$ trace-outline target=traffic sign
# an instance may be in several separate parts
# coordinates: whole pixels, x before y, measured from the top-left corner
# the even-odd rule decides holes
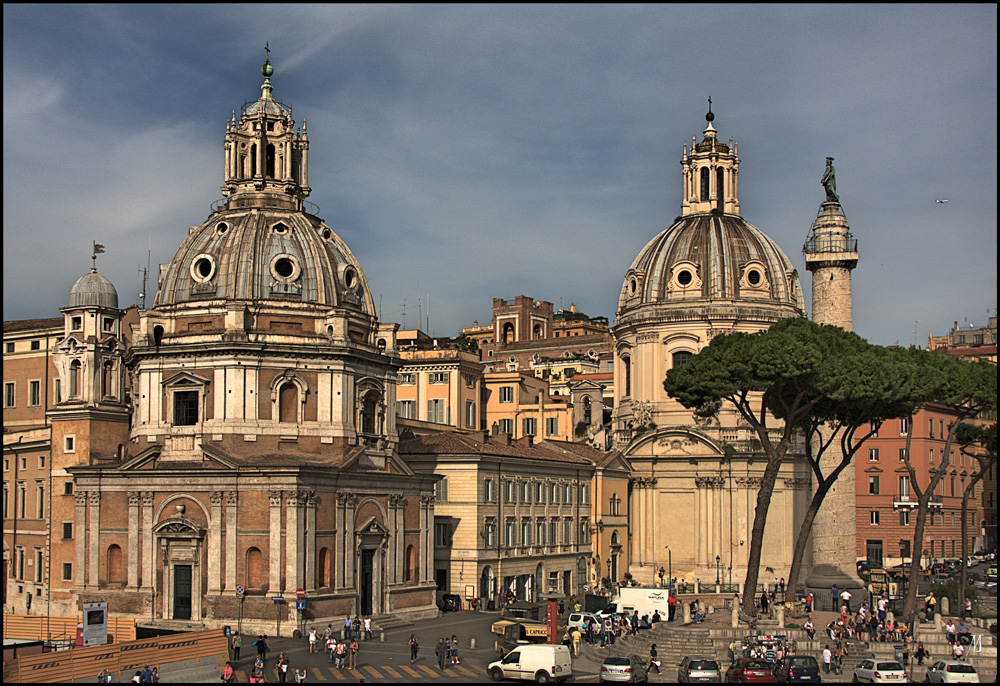
[[[236,593],[241,595],[245,593],[245,590],[243,586],[237,586],[236,589]]]
[[[297,598],[301,598],[300,599],[305,597],[305,592],[303,588],[299,588],[297,589],[296,590],[296,594]]]
[[[296,610],[302,611],[305,610],[306,600],[303,598],[301,598],[296,600]]]
[[[281,603],[285,602],[285,598],[282,596],[274,596],[270,599],[275,603]]]

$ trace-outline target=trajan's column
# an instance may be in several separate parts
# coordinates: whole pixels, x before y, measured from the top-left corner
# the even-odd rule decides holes
[[[853,239],[837,193],[833,158],[828,157],[821,183],[825,188],[826,200],[822,203],[803,250],[807,268],[812,274],[812,319],[819,324],[834,325],[852,332],[852,297],[851,272],[858,263],[857,241]],[[806,580],[807,591],[815,593],[819,609],[826,609],[832,599],[831,588],[848,589],[856,596],[863,585],[856,572],[856,484],[854,468],[850,467],[842,472],[827,495],[815,520],[812,533],[812,569]],[[827,474],[841,462],[842,455],[834,442],[820,463],[823,473]]]

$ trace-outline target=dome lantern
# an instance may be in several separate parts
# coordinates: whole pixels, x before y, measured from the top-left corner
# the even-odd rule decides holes
[[[711,98],[709,98],[709,110],[705,117],[707,125],[703,132],[703,140],[699,144],[693,137],[689,152],[685,144],[681,159],[683,188],[681,211],[682,216],[713,211],[739,215],[738,184],[738,170],[740,161],[736,155],[735,144],[727,145],[718,140],[717,132],[713,125],[715,115],[711,110]]]

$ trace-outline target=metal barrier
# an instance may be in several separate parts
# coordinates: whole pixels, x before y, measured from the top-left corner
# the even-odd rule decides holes
[[[4,638],[12,638],[58,642],[67,641],[75,644],[77,627],[82,621],[82,617],[51,616],[41,615],[17,615],[4,613],[2,628]],[[108,618],[108,632],[109,640],[117,643],[135,640],[136,636],[135,620],[123,618]]]
[[[4,681],[14,683],[55,683],[94,678],[103,668],[122,677],[148,666],[160,668],[163,664],[193,659],[214,658],[221,654],[228,654],[229,642],[221,627],[197,632],[170,635],[149,639],[25,656],[4,663]]]

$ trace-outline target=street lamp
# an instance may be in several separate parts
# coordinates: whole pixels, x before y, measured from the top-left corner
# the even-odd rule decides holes
[[[717,567],[717,572],[716,583],[717,587],[721,582],[720,577],[720,573],[721,569],[720,566],[721,558],[718,554],[715,559]]]
[[[673,588],[672,565],[672,552],[669,546],[665,546],[668,553],[668,566],[667,570],[668,580],[668,586],[671,590]]]
[[[660,582],[660,586],[662,589],[663,585],[663,581],[665,572],[665,569],[661,566],[658,572]]]

